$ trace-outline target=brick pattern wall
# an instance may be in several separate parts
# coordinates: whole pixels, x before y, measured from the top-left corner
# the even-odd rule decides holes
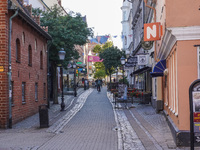
[[[35,30],[23,20],[18,17],[13,19],[12,43],[11,51],[12,51],[12,70],[13,92],[13,103],[12,112],[13,124],[24,119],[27,117],[32,115],[38,112],[38,106],[42,104],[46,104],[47,102],[47,59],[47,40],[43,37]],[[16,39],[20,39],[20,63],[16,62]],[[29,46],[31,46],[32,52],[32,65],[29,65],[28,52]],[[22,82],[25,82],[25,102],[22,102]],[[35,86],[36,82],[38,86],[38,100],[35,99]],[[41,68],[41,52],[42,54],[42,62],[43,66]],[[44,93],[44,84],[46,85]]]
[[[38,106],[47,103],[47,52],[47,41],[45,37],[44,37],[21,18],[18,16],[12,20],[12,29],[11,50],[12,72],[13,91],[12,120],[14,124],[38,112]],[[4,66],[5,69],[4,72],[0,72],[0,128],[7,128],[8,124],[9,110],[8,77],[7,75],[8,69],[8,29],[9,25],[8,23],[9,19],[13,14],[13,12],[8,11],[7,5],[7,1],[0,1],[0,57],[0,66]],[[16,62],[16,39],[19,39],[20,43],[20,62]],[[32,52],[32,65],[29,65],[28,52],[28,48],[31,46]],[[25,84],[25,102],[22,102],[22,82],[26,83]],[[38,86],[38,100],[35,99],[35,86],[36,82]],[[43,66],[41,68],[41,58]]]
[[[8,82],[8,78],[7,74],[8,70],[7,65],[8,67],[8,22],[6,14],[7,14],[7,1],[0,1],[0,38],[0,66],[4,66],[4,72],[0,72],[0,128],[6,128],[6,125],[8,117]]]

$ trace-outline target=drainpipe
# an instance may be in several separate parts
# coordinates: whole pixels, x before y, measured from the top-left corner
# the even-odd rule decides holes
[[[147,4],[147,0],[144,0],[145,6],[153,10],[154,12],[154,23],[156,23],[156,9],[155,8],[148,5]],[[158,62],[157,55],[156,42],[154,42],[155,51],[154,52],[154,59],[157,63]],[[157,3],[157,0],[154,0],[155,4]]]
[[[8,90],[9,94],[9,116],[8,127],[11,128],[12,128],[12,101],[11,103],[12,99],[12,92],[11,77],[11,72],[12,74],[11,67],[11,40],[12,24],[12,19],[18,15],[19,7],[15,12],[15,14],[14,15],[10,17],[9,22],[9,32],[8,47],[8,65],[9,63],[8,70],[8,77],[9,91]]]

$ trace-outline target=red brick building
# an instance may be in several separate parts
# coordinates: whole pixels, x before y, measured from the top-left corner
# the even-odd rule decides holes
[[[46,31],[47,28],[41,28],[39,22],[39,17],[32,18],[31,13],[31,6],[24,7],[20,0],[1,0],[0,3],[0,58],[0,128],[12,127],[12,125],[38,112],[38,106],[47,103],[47,57],[48,53],[47,48],[47,41],[51,39],[51,37]]]

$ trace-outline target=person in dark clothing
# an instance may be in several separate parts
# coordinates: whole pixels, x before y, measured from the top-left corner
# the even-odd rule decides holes
[[[95,81],[97,86],[97,91],[99,91],[100,93],[101,89],[100,86],[101,88],[101,83],[102,83],[100,79],[98,79]]]

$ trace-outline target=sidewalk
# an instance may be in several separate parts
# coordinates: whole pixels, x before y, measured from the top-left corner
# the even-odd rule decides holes
[[[14,125],[13,124],[13,129],[20,129],[25,130],[23,129],[39,128],[40,126],[39,113],[34,114],[36,115],[31,116],[24,120]],[[50,126],[54,123],[61,117],[66,113],[66,111],[62,112],[60,111],[61,109],[61,105],[60,107],[61,101],[61,97],[58,97],[58,100],[59,104],[53,104],[52,100],[51,102],[50,100],[50,109],[48,109],[49,117],[49,126]],[[73,104],[73,103],[78,96],[82,93],[84,92],[84,90],[83,88],[79,88],[77,91],[77,97],[75,97],[72,95],[64,95],[65,106],[65,110],[68,110]]]
[[[152,150],[188,150],[191,148],[189,147],[176,147],[170,130],[165,117],[163,113],[161,111],[158,115],[151,105],[145,104],[136,103],[132,104],[128,103],[128,108],[127,106],[126,108],[124,104],[118,104],[118,108],[115,108],[112,95],[109,91],[107,94],[110,101],[113,106],[113,110],[115,113],[116,121],[118,125],[116,129],[118,132],[118,136],[121,140],[121,145],[122,149],[126,149],[127,150],[131,149]],[[199,150],[200,148],[195,148],[195,150]]]

